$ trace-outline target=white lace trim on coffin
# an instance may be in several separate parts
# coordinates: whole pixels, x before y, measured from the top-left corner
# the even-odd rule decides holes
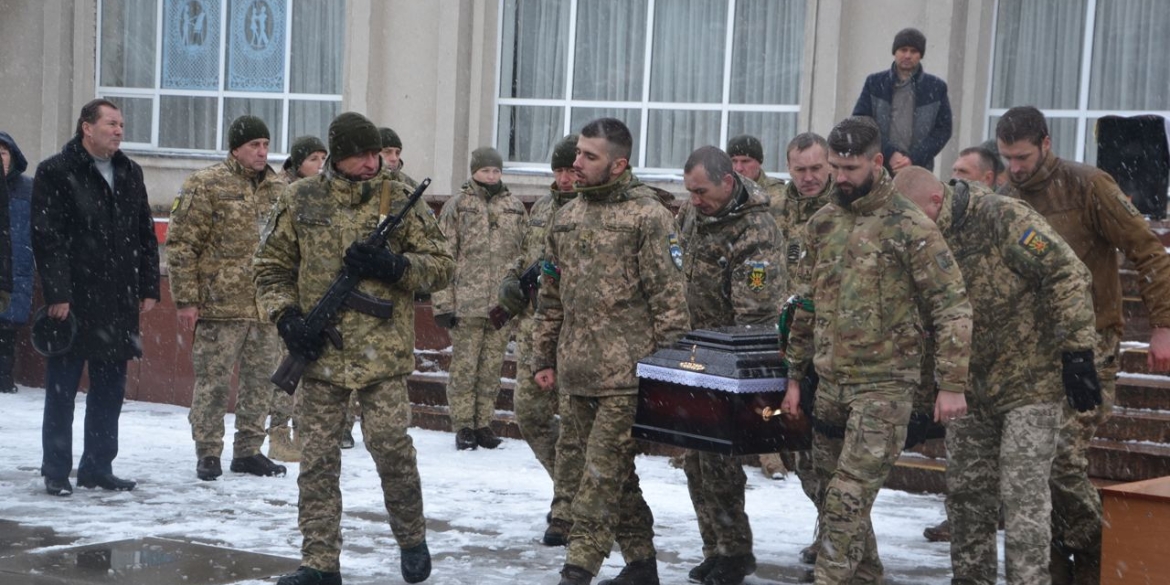
[[[639,378],[643,378],[665,382],[682,386],[708,389],[733,393],[753,393],[777,391],[785,390],[787,382],[785,378],[736,379],[708,374],[639,363],[636,370],[636,374]]]

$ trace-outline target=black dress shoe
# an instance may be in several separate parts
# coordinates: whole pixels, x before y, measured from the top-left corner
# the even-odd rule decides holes
[[[67,496],[71,495],[73,491],[73,487],[68,478],[60,480],[53,479],[46,476],[44,479],[44,483],[46,491],[49,495],[60,496]]]
[[[252,456],[241,458],[233,458],[230,467],[231,471],[237,473],[245,473],[260,476],[285,476],[288,470],[285,466],[276,464],[262,454],[258,453]]]
[[[136,481],[121,479],[111,473],[107,474],[78,474],[78,487],[91,488],[99,487],[106,490],[115,491],[132,491],[136,486]]]

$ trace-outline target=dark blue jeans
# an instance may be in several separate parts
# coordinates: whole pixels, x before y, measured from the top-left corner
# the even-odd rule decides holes
[[[112,462],[118,451],[118,424],[125,391],[127,364],[125,360],[112,361],[88,360],[90,387],[87,393],[84,432],[84,448],[78,468],[78,476],[112,473]],[[43,476],[59,480],[67,478],[72,467],[72,428],[76,395],[86,359],[63,355],[47,359],[45,404],[42,430],[43,458],[41,472]]]

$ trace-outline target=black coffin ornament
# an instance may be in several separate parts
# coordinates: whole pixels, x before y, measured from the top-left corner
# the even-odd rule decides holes
[[[770,326],[744,326],[693,331],[682,338],[674,347],[660,350],[639,362],[637,372],[639,379],[639,398],[633,433],[635,438],[693,449],[730,455],[742,455],[811,448],[811,430],[805,417],[795,421],[778,413],[786,388],[786,368],[779,356],[776,330]]]

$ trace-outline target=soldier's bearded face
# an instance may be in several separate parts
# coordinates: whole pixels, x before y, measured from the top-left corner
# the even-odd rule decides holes
[[[842,202],[848,204],[867,195],[872,189],[876,175],[880,169],[882,162],[880,153],[871,158],[862,155],[856,156],[844,156],[838,153],[831,153],[828,158],[834,174],[835,188]]]
[[[761,170],[761,163],[750,156],[743,155],[731,156],[733,168],[735,172],[756,182],[760,178]]]
[[[610,159],[608,140],[603,137],[588,137],[582,136],[578,138],[577,155],[574,162],[573,168],[577,176],[577,184],[582,187],[593,187],[607,184],[623,172],[627,164],[626,159]]]
[[[378,151],[368,151],[351,156],[334,163],[336,170],[348,179],[355,181],[363,181],[368,180],[376,176],[380,169],[381,159]]]
[[[831,171],[824,148],[818,144],[814,144],[803,151],[792,149],[788,154],[788,161],[789,171],[800,195],[804,197],[813,197],[821,193],[829,179]]]
[[[1038,169],[1051,147],[1051,137],[1045,137],[1038,146],[1027,139],[1023,139],[1010,143],[997,139],[998,150],[1004,161],[1006,169],[1013,183],[1022,183],[1028,180]]]
[[[269,139],[259,138],[248,142],[231,151],[231,155],[245,168],[254,171],[262,171],[267,165],[267,160],[269,145]]]

